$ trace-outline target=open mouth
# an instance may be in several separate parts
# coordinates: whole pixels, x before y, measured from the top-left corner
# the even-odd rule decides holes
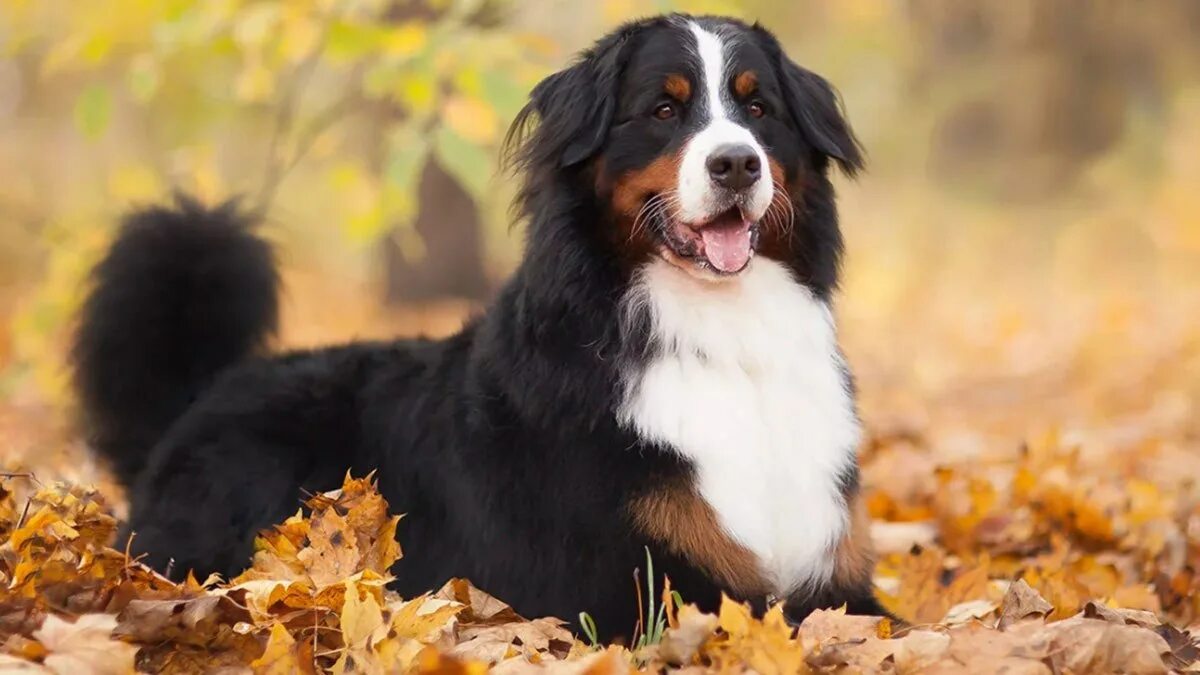
[[[682,258],[720,275],[733,275],[742,271],[752,258],[758,242],[758,223],[747,218],[739,207],[735,206],[722,212],[713,218],[701,223],[686,223],[670,220],[660,223],[660,232],[665,248],[678,258]]]

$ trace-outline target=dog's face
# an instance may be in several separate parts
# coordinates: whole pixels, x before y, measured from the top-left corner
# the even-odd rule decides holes
[[[791,228],[804,225],[797,211],[805,178],[812,172],[824,174],[831,158],[850,173],[862,163],[857,145],[827,82],[789,61],[768,31],[729,19],[673,15],[632,24],[601,40],[572,67],[549,77],[535,89],[530,107],[541,121],[535,145],[563,170],[581,169],[609,213],[610,240],[624,258],[638,260],[657,255],[695,276],[715,281],[740,274],[757,253],[782,259],[795,254],[790,243]]]

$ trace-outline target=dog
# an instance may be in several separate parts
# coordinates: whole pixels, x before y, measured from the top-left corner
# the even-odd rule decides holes
[[[210,209],[188,199],[131,214],[95,272],[73,349],[77,389],[90,440],[129,488],[132,551],[172,575],[239,572],[250,561],[255,533],[295,513],[301,494],[337,488],[346,473],[377,471],[379,489],[402,519],[398,536],[407,552],[393,569],[395,590],[410,596],[463,576],[527,614],[573,618],[587,611],[607,636],[628,632],[639,612],[630,579],[648,556],[685,599],[712,611],[724,593],[761,611],[779,601],[796,622],[816,608],[846,605],[854,613],[883,614],[872,590],[872,553],[855,460],[860,434],[851,375],[838,345],[831,309],[843,246],[829,174],[836,167],[852,175],[863,165],[861,151],[829,83],[789,60],[770,31],[732,19],[674,14],[625,24],[536,86],[506,139],[512,169],[524,179],[515,205],[527,223],[524,259],[487,310],[447,339],[362,343],[270,356],[265,347],[277,324],[277,279],[271,247],[253,233],[253,220],[231,204]]]

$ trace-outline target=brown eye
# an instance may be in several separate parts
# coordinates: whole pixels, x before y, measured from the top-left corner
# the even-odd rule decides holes
[[[673,118],[675,115],[675,109],[673,105],[669,103],[664,103],[655,108],[653,115],[657,120],[667,120]]]
[[[762,118],[765,114],[765,105],[760,101],[752,101],[747,106],[748,113],[754,118]]]

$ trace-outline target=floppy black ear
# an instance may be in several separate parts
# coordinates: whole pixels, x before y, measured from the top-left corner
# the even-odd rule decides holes
[[[859,144],[845,118],[839,98],[830,84],[820,76],[797,65],[780,52],[781,78],[788,107],[798,128],[812,147],[823,155],[836,161],[846,175],[852,176],[863,167],[864,161]]]
[[[618,78],[621,66],[621,54],[630,32],[621,32],[604,40],[582,54],[572,66],[546,77],[531,91],[530,100],[518,115],[509,131],[507,145],[515,152],[517,161],[526,164],[552,163],[560,168],[574,166],[593,156],[604,143],[615,112]],[[536,118],[536,129],[530,132]]]

